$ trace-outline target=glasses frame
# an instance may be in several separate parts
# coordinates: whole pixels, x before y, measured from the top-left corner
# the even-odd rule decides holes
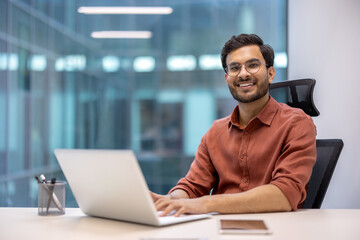
[[[242,67],[244,66],[246,71],[250,74],[256,74],[260,69],[262,65],[265,65],[267,67],[266,63],[263,63],[260,59],[254,58],[255,59],[251,59],[247,61],[243,64],[237,63],[238,62],[233,62],[227,65],[225,69],[224,70],[227,75],[231,77],[237,77],[241,71]],[[233,64],[236,63],[240,65],[240,68],[237,74],[235,75],[230,75],[228,71],[229,65],[232,64]],[[253,62],[254,62],[257,61],[260,65],[257,71],[255,72],[250,72],[247,68],[247,64]]]

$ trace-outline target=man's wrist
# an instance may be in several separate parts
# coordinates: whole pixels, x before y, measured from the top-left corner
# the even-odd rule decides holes
[[[186,191],[185,191],[181,189],[176,189],[169,194],[169,195],[171,199],[176,199],[189,198],[189,196]]]
[[[205,196],[198,198],[201,199],[201,203],[205,208],[207,213],[216,211],[214,209],[214,201],[213,197],[209,196]]]

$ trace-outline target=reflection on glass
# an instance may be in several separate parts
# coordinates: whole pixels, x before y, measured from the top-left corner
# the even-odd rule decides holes
[[[288,63],[287,54],[286,52],[275,52],[274,65],[274,67],[281,68],[287,68]]]
[[[114,56],[104,56],[102,60],[102,66],[105,72],[115,72],[119,70],[120,65],[120,61],[118,57]]]
[[[186,55],[184,56],[170,56],[167,61],[167,68],[171,71],[191,71],[195,69],[196,67],[196,59],[194,56],[190,55]]]
[[[205,70],[219,70],[223,68],[221,63],[221,59],[219,54],[213,54],[215,55],[206,54],[208,55],[203,55],[199,57],[199,65],[200,69]]]
[[[47,65],[47,61],[45,56],[43,55],[34,55],[30,58],[29,63],[29,69],[33,71],[44,71],[46,69]]]
[[[136,57],[134,60],[134,70],[137,72],[150,72],[154,70],[155,68],[155,60],[153,57],[149,56],[139,56],[141,57]]]

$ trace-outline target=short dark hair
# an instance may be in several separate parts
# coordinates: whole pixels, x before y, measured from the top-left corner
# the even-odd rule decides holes
[[[225,44],[221,51],[221,59],[223,68],[226,69],[227,65],[226,64],[226,59],[228,54],[233,51],[239,48],[244,46],[255,45],[259,46],[261,52],[265,60],[267,69],[268,68],[272,66],[273,66],[274,60],[274,51],[270,45],[266,44],[264,44],[262,39],[258,36],[255,34],[241,34],[237,36],[232,36]]]

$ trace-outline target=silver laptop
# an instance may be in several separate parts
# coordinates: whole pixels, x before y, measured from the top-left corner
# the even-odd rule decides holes
[[[207,214],[185,215],[178,217],[171,216],[159,217],[139,165],[134,154],[131,150],[97,150],[63,149],[57,149],[54,151],[57,159],[80,208],[87,215],[151,225],[161,226],[200,219],[210,217]]]

